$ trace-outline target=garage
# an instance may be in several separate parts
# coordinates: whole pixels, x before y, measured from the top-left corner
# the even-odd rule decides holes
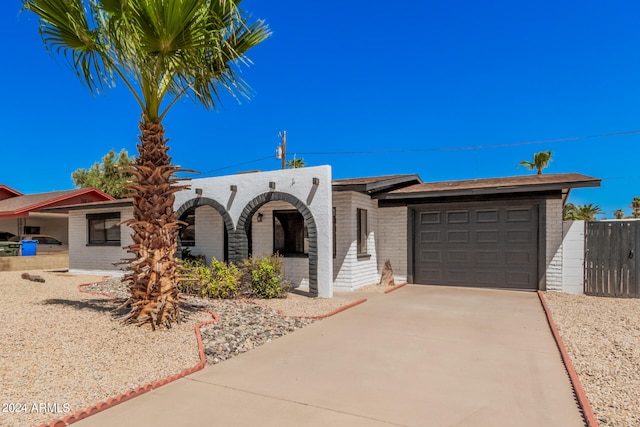
[[[599,179],[575,173],[565,173],[437,182],[421,182],[393,188],[374,194],[381,212],[379,216],[384,218],[381,241],[395,243],[396,252],[381,250],[378,259],[388,258],[405,269],[408,283],[435,285],[522,290],[562,290],[563,236],[562,211],[572,189],[600,186]],[[405,254],[397,253],[402,246],[406,247],[406,268],[402,258]]]
[[[419,284],[535,290],[538,286],[539,222],[539,206],[532,202],[477,202],[473,203],[434,204],[414,209],[414,281]]]

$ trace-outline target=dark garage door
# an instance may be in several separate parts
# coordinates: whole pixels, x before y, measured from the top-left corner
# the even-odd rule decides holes
[[[423,207],[415,211],[414,270],[414,283],[444,285],[497,288],[526,289],[537,289],[538,253],[538,206],[533,204],[515,205],[492,203],[461,203],[454,205],[433,205],[433,207]]]

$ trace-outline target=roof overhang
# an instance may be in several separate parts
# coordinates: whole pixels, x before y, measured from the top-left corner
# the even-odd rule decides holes
[[[416,174],[409,174],[405,175],[399,175],[361,178],[337,180],[332,181],[332,191],[354,191],[368,194],[372,194],[391,191],[395,189],[422,183],[421,178]]]
[[[87,203],[75,205],[61,206],[50,208],[46,208],[41,210],[41,212],[52,213],[67,213],[71,211],[86,210],[93,210],[113,208],[129,207],[133,207],[133,199],[128,198],[126,199],[119,199],[104,201]]]
[[[568,174],[540,175],[529,176],[484,179],[417,184],[387,192],[382,192],[372,197],[383,200],[404,200],[470,196],[483,196],[503,194],[559,192],[566,196],[572,188],[600,187],[601,179],[573,173]]]

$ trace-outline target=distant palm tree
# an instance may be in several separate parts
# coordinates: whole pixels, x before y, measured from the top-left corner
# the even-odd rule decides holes
[[[572,203],[567,203],[563,209],[563,220],[580,220],[593,221],[597,220],[596,216],[604,213],[599,206],[592,203],[580,205],[575,205]]]
[[[640,197],[634,197],[631,204],[632,212],[632,216],[635,218],[640,218]]]
[[[563,206],[563,220],[567,221],[576,220],[576,206],[572,203],[568,203]]]
[[[539,152],[534,154],[534,158],[533,162],[527,161],[521,161],[519,164],[526,167],[531,170],[537,170],[537,174],[540,175],[542,174],[542,170],[547,167],[551,160],[552,155],[552,151],[545,151],[543,152]]]
[[[617,219],[623,219],[625,215],[623,210],[621,209],[617,209],[614,213],[614,215],[616,218]]]
[[[133,244],[127,249],[136,256],[129,263],[130,273],[125,277],[132,295],[124,305],[132,309],[126,319],[130,323],[170,327],[172,322],[180,320],[180,306],[176,281],[177,262],[174,256],[177,250],[177,235],[180,225],[173,208],[174,193],[187,187],[177,184],[175,174],[180,168],[171,164],[163,120],[170,108],[185,95],[208,108],[216,108],[220,89],[235,95],[249,96],[249,89],[236,74],[235,67],[248,63],[245,53],[268,37],[270,32],[262,21],[251,22],[239,5],[241,0],[23,0],[23,8],[38,15],[42,39],[47,49],[66,58],[80,80],[94,93],[114,85],[117,78],[128,88],[141,109],[139,154],[131,172],[136,177],[129,187],[134,199],[134,218],[126,222],[133,230]],[[96,118],[95,131],[106,131],[109,117]]]
[[[291,160],[286,161],[286,167],[289,168],[302,168],[306,166],[306,164],[303,159],[304,158],[296,158],[294,154],[294,158]]]

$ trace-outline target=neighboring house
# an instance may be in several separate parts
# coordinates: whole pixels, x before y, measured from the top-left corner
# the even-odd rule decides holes
[[[85,203],[112,200],[113,198],[99,190],[91,188],[86,188],[25,195],[4,185],[0,185],[0,231],[7,232],[20,236],[26,235],[41,234],[51,235],[66,244],[68,240],[68,224],[67,215],[63,213],[43,213],[44,209],[65,205],[76,205]]]
[[[180,218],[187,223],[181,234],[181,245],[206,259],[239,260],[251,255],[279,253],[284,257],[285,274],[294,286],[308,286],[311,293],[330,298],[334,290],[352,290],[377,282],[385,260],[390,259],[396,278],[419,284],[520,289],[562,290],[562,208],[572,188],[600,186],[600,179],[577,174],[530,175],[514,177],[431,183],[424,183],[416,174],[332,180],[329,166],[270,171],[191,180],[189,189],[177,192],[174,206]],[[130,229],[118,223],[132,216],[131,200],[118,200],[49,210],[69,212],[70,271],[77,272],[117,273],[114,263],[129,256],[121,247],[130,244]]]

